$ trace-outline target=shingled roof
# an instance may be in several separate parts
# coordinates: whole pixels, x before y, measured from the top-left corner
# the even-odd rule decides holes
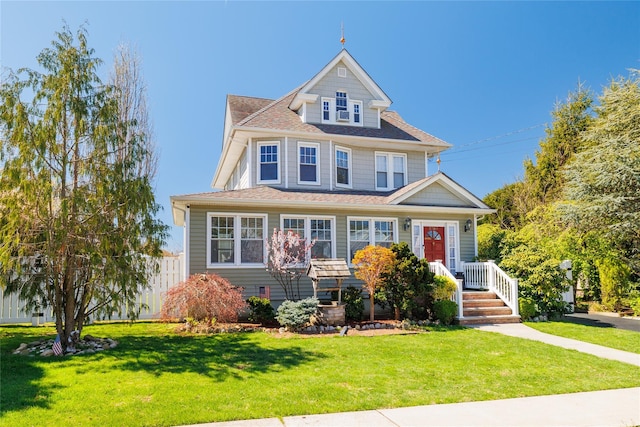
[[[358,210],[364,208],[382,210],[389,212],[396,210],[418,209],[423,213],[429,211],[438,212],[445,208],[449,212],[487,214],[496,212],[442,172],[432,175],[395,190],[384,192],[374,191],[289,189],[266,186],[259,186],[245,189],[189,194],[171,197],[174,213],[174,220],[177,224],[181,221],[176,215],[175,209],[189,205],[214,206],[260,206],[264,207],[301,206],[307,208],[314,207],[320,209],[335,207]],[[407,202],[407,198],[435,183],[443,184],[450,188],[452,192],[468,202],[468,206],[445,206],[437,204],[429,205],[422,204],[416,205]]]
[[[297,89],[276,100],[229,95],[228,100],[231,117],[234,126],[246,128],[268,129],[327,135],[343,135],[398,140],[427,143],[434,146],[449,147],[449,144],[405,122],[397,112],[388,110],[381,113],[380,129],[364,127],[306,123],[302,122],[297,113],[289,108],[290,103],[297,93]]]

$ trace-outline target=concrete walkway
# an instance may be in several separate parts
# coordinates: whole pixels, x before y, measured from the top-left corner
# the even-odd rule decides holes
[[[584,427],[597,426],[640,426],[640,387],[634,388],[601,391],[464,403],[435,405],[353,412],[285,417],[281,420],[276,418],[203,424],[191,427],[299,427],[303,426],[362,427],[461,426],[471,427],[486,426],[529,426],[533,427],[568,426]],[[478,325],[475,329],[543,342],[609,359],[640,366],[640,355],[543,333],[522,324],[502,324],[498,325]]]
[[[473,328],[483,331],[495,332],[510,336],[539,341],[549,344],[590,354],[600,357],[632,364],[640,367],[640,354],[631,353],[585,342],[561,337],[540,332],[523,324],[495,324],[493,325],[478,325]]]

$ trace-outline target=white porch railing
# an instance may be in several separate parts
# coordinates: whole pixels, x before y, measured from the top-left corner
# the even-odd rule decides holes
[[[519,315],[518,298],[518,280],[510,277],[492,261],[485,262],[463,263],[463,270],[465,278],[465,287],[472,289],[487,289],[496,293],[512,311],[513,315]]]
[[[463,318],[463,301],[462,297],[463,283],[462,279],[457,279],[441,261],[434,262],[429,262],[430,271],[436,275],[444,276],[449,278],[454,281],[457,285],[456,292],[452,295],[451,300],[457,303],[458,307],[458,317],[459,319]]]

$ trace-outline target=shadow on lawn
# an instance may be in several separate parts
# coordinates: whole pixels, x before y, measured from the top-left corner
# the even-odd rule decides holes
[[[324,357],[322,354],[291,345],[281,348],[267,348],[257,339],[252,339],[251,333],[235,333],[204,336],[127,336],[113,352],[104,353],[105,357],[113,357],[120,359],[121,363],[115,363],[118,369],[134,371],[145,371],[155,375],[190,372],[207,376],[217,381],[223,381],[229,377],[240,378],[250,375],[288,369]]]
[[[3,325],[0,329],[1,344],[0,349],[0,374],[1,378],[0,397],[0,417],[5,413],[12,411],[18,411],[35,407],[49,408],[48,400],[52,392],[52,388],[43,386],[40,381],[45,376],[45,370],[38,364],[43,363],[57,363],[53,359],[45,360],[38,358],[11,354],[23,342],[27,343],[42,338],[42,332],[49,332],[45,329],[33,328],[33,329],[15,325]]]

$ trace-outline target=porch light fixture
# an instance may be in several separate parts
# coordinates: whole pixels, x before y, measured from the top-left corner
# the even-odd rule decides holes
[[[406,231],[410,229],[411,225],[411,218],[407,217],[408,218],[405,218],[403,226],[404,231]]]
[[[472,220],[470,219],[468,219],[465,224],[464,226],[464,230],[465,232],[469,232],[471,230],[472,226]]]

